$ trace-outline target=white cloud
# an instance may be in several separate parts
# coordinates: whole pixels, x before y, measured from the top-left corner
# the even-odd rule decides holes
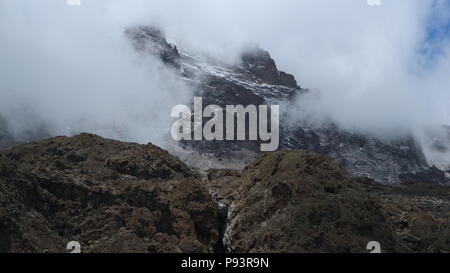
[[[99,2],[89,5],[89,1],[83,1],[83,5],[75,7],[67,6],[65,1],[1,1],[0,8],[0,35],[2,39],[0,46],[0,115],[5,116],[16,135],[20,137],[27,134],[29,130],[44,126],[53,134],[68,134],[86,131],[100,134],[104,136],[145,143],[150,141],[163,146],[171,124],[170,111],[173,105],[187,102],[192,96],[188,88],[157,60],[150,57],[143,59],[139,57],[124,36],[124,30],[128,23],[122,18],[118,18],[110,7]]]
[[[330,117],[343,127],[370,133],[378,133],[415,130],[434,123],[450,123],[449,103],[450,99],[450,63],[448,41],[443,41],[438,45],[443,53],[432,66],[423,66],[423,57],[418,53],[426,36],[425,29],[433,1],[392,0],[374,8],[362,0],[246,0],[191,0],[187,1],[161,0],[84,0],[80,7],[67,7],[63,0],[60,5],[54,0],[7,0],[0,3],[0,33],[6,42],[0,45],[2,62],[0,68],[4,80],[0,85],[3,105],[7,95],[29,97],[28,102],[48,120],[59,117],[58,125],[68,118],[59,112],[73,112],[67,117],[75,119],[80,116],[100,121],[125,121],[132,116],[142,121],[148,116],[146,102],[154,97],[169,101],[173,98],[169,91],[162,95],[160,90],[172,90],[173,86],[167,84],[157,67],[136,66],[131,52],[120,38],[120,34],[125,26],[136,23],[156,24],[164,27],[169,37],[183,47],[204,51],[228,60],[236,60],[240,49],[246,43],[254,41],[270,51],[281,69],[294,74],[302,86],[320,89],[321,97],[301,106],[316,118]],[[129,114],[123,101],[124,96],[130,105],[137,104]],[[134,101],[128,90],[135,90],[133,94],[141,99]],[[83,113],[96,112],[82,116],[76,109],[83,109]],[[6,87],[14,88],[13,94],[9,94]],[[141,122],[134,128],[146,128]],[[121,107],[126,110],[116,112]],[[148,133],[146,129],[140,135]]]

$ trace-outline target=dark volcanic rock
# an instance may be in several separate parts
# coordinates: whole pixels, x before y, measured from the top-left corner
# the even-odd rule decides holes
[[[244,69],[252,76],[263,81],[263,82],[274,85],[280,85],[285,86],[291,88],[298,88],[297,82],[293,75],[288,74],[284,72],[279,71],[274,60],[273,60],[268,52],[259,48],[255,48],[246,52],[242,56],[242,61]]]
[[[217,206],[201,183],[197,174],[178,160],[164,151],[152,145],[142,145],[106,140],[93,135],[83,134],[71,138],[59,137],[17,147],[0,153],[0,252],[65,252],[66,244],[70,241],[80,241],[83,252],[212,252],[218,240],[218,227]]]
[[[268,52],[255,46],[245,51],[241,56],[241,61],[239,65],[230,65],[215,59],[177,50],[177,54],[168,54],[174,57],[178,69],[177,73],[198,92],[194,95],[203,97],[204,106],[212,104],[221,106],[230,105],[280,105],[280,150],[287,150],[304,149],[328,156],[336,160],[354,177],[367,177],[383,184],[399,184],[401,180],[398,175],[419,174],[427,171],[430,167],[419,144],[411,136],[407,136],[393,140],[386,140],[362,134],[341,129],[331,121],[319,125],[310,123],[306,120],[294,124],[289,113],[289,108],[298,108],[297,100],[302,100],[305,94],[311,94],[313,91],[299,87],[294,76],[279,71],[275,62]],[[187,151],[210,154],[223,161],[230,160],[237,157],[231,153],[240,153],[244,150],[260,153],[260,143],[253,141],[196,141],[182,143],[182,148]],[[143,53],[149,52],[155,55],[162,56],[146,48],[163,48],[165,52],[171,52],[174,47],[168,44],[165,39],[155,38],[163,36],[160,31],[155,30],[147,31],[138,28],[131,32],[139,34],[131,36],[134,43],[138,44],[137,49]],[[437,181],[438,177],[433,175],[433,183],[447,184],[449,179]],[[243,163],[251,158],[242,158]],[[435,144],[439,149],[443,149],[441,145]]]
[[[385,251],[403,251],[394,232],[390,230],[379,201],[350,179],[345,171],[331,159],[304,151],[293,151],[266,154],[249,166],[242,174],[239,195],[241,199],[231,205],[225,238],[230,251],[235,252],[366,252],[366,244],[371,241],[382,241]]]
[[[380,241],[383,252],[450,252],[450,188],[433,184],[411,183],[395,186],[385,186],[367,179],[353,179],[332,159],[304,151],[288,151],[265,154],[243,171],[220,169],[209,170],[204,177],[164,151],[152,145],[141,145],[108,140],[87,133],[73,137],[59,137],[20,146],[0,152],[0,252],[65,252],[68,241],[79,241],[83,252],[219,252],[227,250],[233,252],[367,252],[366,246],[369,241]]]
[[[392,230],[396,232],[402,244],[408,247],[409,252],[438,252],[450,253],[450,187],[442,186],[434,184],[417,182],[410,182],[399,185],[391,186],[380,186],[378,183],[365,181],[364,187],[372,192],[380,199],[383,206],[384,213]]]
[[[159,29],[154,27],[144,26],[139,26],[141,27],[130,28],[126,30],[126,35],[131,39],[136,50],[158,56],[164,63],[174,65],[178,67],[177,61],[180,56],[176,46],[170,44],[166,41],[165,34]]]
[[[399,177],[402,182],[422,182],[436,184],[446,185],[450,185],[450,178],[448,178],[444,172],[438,168],[434,166],[428,169],[425,169],[415,173],[409,173],[401,174]]]
[[[374,137],[346,131],[333,124],[324,124],[326,125],[311,128],[303,127],[282,128],[280,149],[284,150],[289,149],[304,149],[328,156],[334,159],[340,164],[354,177],[368,177],[378,182],[385,184],[396,184],[400,183],[399,175],[405,173],[414,173],[427,169],[428,164],[420,146],[416,143],[412,137],[406,137],[388,141],[387,139],[383,141]]]
[[[395,186],[382,185],[371,180],[351,179],[339,165],[329,158],[304,151],[290,151],[266,154],[245,169],[242,173],[230,170],[209,170],[207,182],[208,187],[213,196],[228,213],[228,223],[225,229],[224,242],[229,251],[234,252],[368,252],[366,246],[369,241],[381,242],[382,252],[450,252],[450,188],[433,184],[419,183],[412,183]]]
[[[242,54],[239,64],[232,65],[203,54],[188,52],[178,48],[167,41],[163,32],[156,27],[138,26],[126,30],[126,34],[139,54],[156,56],[189,86],[196,91],[194,95],[203,97],[204,107],[211,104],[222,106],[229,105],[280,105],[280,143],[279,150],[287,150],[304,149],[334,158],[340,164],[354,177],[366,177],[384,184],[398,184],[403,181],[420,181],[446,185],[450,184],[450,176],[448,156],[450,149],[450,128],[444,127],[447,134],[438,133],[443,128],[437,128],[426,133],[432,142],[431,147],[422,147],[429,144],[419,144],[412,135],[390,140],[385,140],[368,135],[340,128],[331,121],[320,124],[313,124],[307,117],[301,122],[292,122],[292,113],[288,112],[294,108],[300,110],[298,102],[304,99],[306,94],[311,94],[315,91],[299,87],[294,76],[279,71],[275,61],[268,52],[254,46]],[[260,154],[260,143],[256,141],[187,141],[174,144],[169,150],[193,166],[202,168],[201,165],[214,168],[243,166],[255,158],[255,154]],[[49,130],[34,130],[24,133],[25,137],[19,139],[5,129],[0,120],[0,149],[21,143],[49,137]],[[207,155],[209,160],[200,164],[191,164],[200,156]],[[444,171],[438,171],[430,166],[430,162]],[[431,159],[429,152],[426,157],[423,151],[429,151],[430,149],[433,155]],[[179,104],[185,104],[184,100]]]

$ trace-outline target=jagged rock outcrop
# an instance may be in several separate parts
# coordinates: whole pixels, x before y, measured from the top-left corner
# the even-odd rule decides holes
[[[391,141],[384,141],[377,138],[353,132],[343,130],[333,123],[329,122],[322,125],[292,124],[287,112],[290,107],[297,107],[294,102],[305,94],[313,91],[299,87],[294,76],[278,70],[275,62],[267,51],[263,50],[256,46],[248,48],[242,53],[240,65],[230,65],[210,57],[201,56],[185,52],[181,49],[173,50],[176,46],[168,44],[162,32],[151,28],[138,27],[126,32],[139,34],[130,36],[137,50],[142,53],[153,53],[148,48],[162,48],[153,55],[161,56],[161,52],[170,52],[171,65],[176,63],[174,72],[179,74],[190,85],[197,91],[195,95],[202,97],[204,105],[218,105],[222,107],[229,105],[263,105],[278,104],[282,105],[280,141],[280,150],[305,149],[334,158],[354,177],[368,177],[384,184],[397,184],[402,182],[402,177],[409,177],[423,173],[429,173],[436,178],[436,171],[431,169],[420,146],[411,136]],[[244,151],[252,151],[247,154],[259,153],[260,143],[253,141],[194,141],[181,143],[186,150],[213,155],[220,160],[236,162],[238,156],[233,156]],[[449,176],[444,179],[431,179],[426,182],[444,184],[450,184]],[[254,156],[240,159],[244,162],[254,159]]]
[[[0,152],[0,252],[66,252],[66,246],[69,241],[80,241],[83,252],[213,252],[218,240],[218,229],[217,204],[212,200],[197,173],[166,152],[152,145],[141,145],[107,140],[93,135],[83,134],[71,138],[59,137],[20,146]]]
[[[176,62],[179,57],[179,53],[176,46],[170,44],[166,41],[164,33],[159,29],[154,27],[148,26],[141,26],[139,27],[127,29],[125,33],[133,42],[133,46],[140,52],[151,54],[156,56],[160,58],[163,62],[167,64],[176,65]]]
[[[66,246],[69,241],[80,241],[83,252],[277,252],[367,252],[366,245],[369,241],[380,241],[383,252],[450,252],[450,188],[432,184],[411,183],[398,186],[386,186],[367,179],[353,179],[332,159],[305,151],[287,151],[264,154],[243,171],[220,169],[212,169],[203,175],[190,168],[167,152],[152,145],[141,145],[108,140],[91,134],[82,134],[74,137],[58,137],[13,148],[0,152],[0,252],[67,252]]]
[[[267,84],[284,86],[296,89],[298,87],[297,82],[293,76],[284,72],[279,71],[274,60],[273,60],[268,52],[259,48],[254,48],[242,54],[242,65],[244,73],[247,72],[250,77],[254,77],[261,80]]]
[[[367,252],[366,246],[369,241],[381,242],[383,252],[450,252],[450,188],[428,183],[411,183],[394,186],[382,185],[371,180],[350,178],[344,169],[329,158],[305,151],[284,151],[264,155],[245,169],[242,173],[230,170],[209,170],[207,182],[212,195],[228,214],[227,225],[224,229],[224,242],[229,251],[234,252]]]
[[[344,170],[331,159],[304,151],[292,151],[288,152],[278,152],[264,155],[248,167],[239,178],[240,186],[238,191],[239,199],[230,204],[228,226],[225,233],[225,240],[230,251],[235,252],[366,252],[366,244],[371,241],[384,242],[385,251],[403,251],[394,232],[390,230],[383,213],[382,207],[378,200],[352,181]]]
[[[390,227],[397,235],[402,245],[406,246],[408,252],[416,252],[420,253],[427,252],[437,253],[441,252],[450,253],[450,188],[434,184],[417,182],[409,182],[394,186],[380,186],[380,184],[372,181],[362,181],[363,187],[379,198],[383,208],[384,214]]]
[[[255,46],[246,49],[241,56],[241,62],[235,65],[231,65],[211,57],[187,52],[166,41],[163,30],[149,26],[139,26],[126,29],[125,34],[139,54],[156,56],[191,87],[196,90],[195,95],[203,97],[203,105],[218,105],[222,107],[226,105],[256,105],[277,104],[281,105],[280,130],[280,150],[304,149],[328,156],[336,160],[354,177],[367,177],[383,184],[398,184],[402,182],[413,180],[450,186],[450,169],[448,157],[450,149],[450,129],[447,135],[437,136],[434,131],[429,134],[434,138],[432,146],[425,148],[433,150],[433,156],[438,162],[429,163],[421,145],[412,136],[388,141],[362,134],[341,129],[332,122],[316,125],[306,121],[302,123],[292,123],[288,111],[291,107],[299,107],[294,103],[305,95],[316,91],[300,88],[294,76],[278,70],[276,63],[267,51]],[[205,169],[216,167],[236,168],[246,165],[260,154],[260,141],[184,141],[168,147],[169,151],[195,167]],[[37,132],[31,131],[26,136],[19,139],[11,134],[0,125],[0,149],[32,140],[47,138],[50,134],[43,129]],[[198,161],[199,157],[208,159]],[[439,169],[433,168],[435,164]]]
[[[433,156],[442,162],[429,164],[422,147],[412,136],[388,141],[362,134],[341,129],[331,121],[320,125],[314,125],[307,121],[303,123],[293,123],[287,109],[299,106],[294,103],[305,95],[316,91],[300,88],[294,76],[278,70],[276,63],[267,51],[255,46],[246,49],[242,54],[240,63],[231,65],[211,57],[187,52],[166,41],[163,30],[149,26],[140,26],[127,29],[125,34],[139,54],[156,56],[191,87],[196,90],[195,95],[203,97],[203,105],[218,105],[222,107],[226,105],[267,105],[277,104],[281,105],[280,130],[280,150],[304,149],[328,156],[336,160],[354,177],[367,177],[383,184],[398,184],[412,179],[445,185],[450,185],[449,161],[445,158],[449,154],[450,133],[443,142],[434,134]],[[169,151],[193,166],[204,169],[224,167],[229,168],[245,166],[260,154],[260,141],[184,141],[168,147]],[[2,132],[0,124],[0,149],[21,143],[49,137],[45,129],[38,132],[30,132],[28,137],[18,139],[7,132]],[[436,163],[439,169],[431,168]],[[198,161],[198,157],[209,159]]]

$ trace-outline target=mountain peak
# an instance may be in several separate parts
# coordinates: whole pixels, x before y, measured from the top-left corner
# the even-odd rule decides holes
[[[167,42],[164,31],[156,27],[150,26],[139,26],[137,27],[130,28],[125,31],[125,34],[133,41],[133,45],[137,51],[145,53],[149,53],[160,58],[164,63],[169,64],[176,64],[176,60],[180,57],[178,50],[176,46]]]
[[[297,82],[294,76],[278,70],[277,66],[275,62],[272,58],[269,52],[258,47],[245,51],[241,56],[243,64],[244,69],[248,71],[257,78],[261,80],[266,83],[274,85],[280,85],[292,88],[298,88]]]

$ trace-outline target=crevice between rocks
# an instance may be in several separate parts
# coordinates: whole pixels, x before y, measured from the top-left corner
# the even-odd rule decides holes
[[[228,210],[229,210],[227,205],[220,203],[219,202],[218,209],[218,230],[219,236],[218,240],[214,249],[214,253],[227,253],[227,247],[226,243],[224,239],[227,226],[228,222]]]

